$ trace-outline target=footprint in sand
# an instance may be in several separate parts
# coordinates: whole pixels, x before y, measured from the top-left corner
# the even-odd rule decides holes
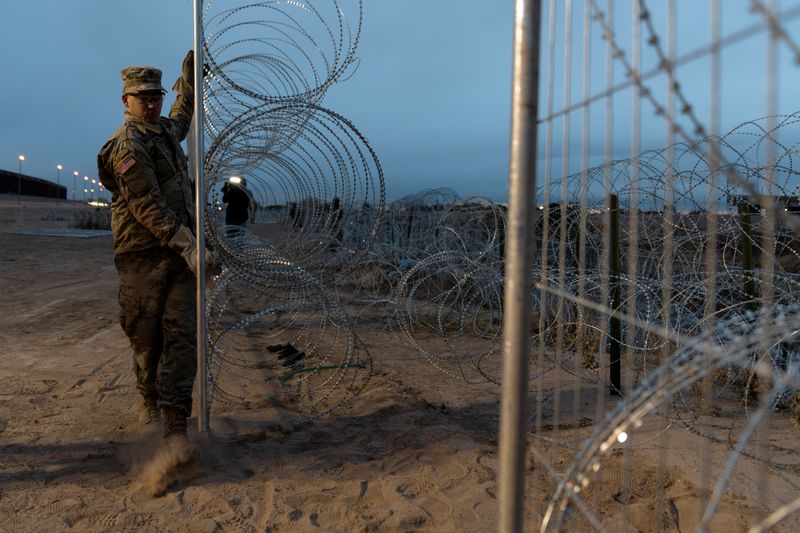
[[[81,501],[70,498],[66,498],[64,499],[60,499],[50,503],[44,506],[43,510],[49,514],[55,514],[64,512],[75,507],[82,507],[83,505]]]

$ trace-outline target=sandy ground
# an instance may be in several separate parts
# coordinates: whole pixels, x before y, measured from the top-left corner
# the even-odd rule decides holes
[[[468,385],[443,375],[383,328],[363,324],[362,339],[372,353],[374,372],[367,386],[349,407],[325,419],[292,415],[290,406],[254,414],[236,442],[221,442],[197,434],[195,417],[190,418],[190,439],[200,450],[195,466],[184,469],[163,497],[151,497],[142,490],[143,473],[158,451],[157,430],[140,427],[136,420],[137,402],[128,344],[117,322],[117,287],[110,237],[79,238],[0,234],[0,531],[374,531],[485,532],[497,530],[497,440],[499,389],[495,384]],[[730,453],[728,445],[709,445],[710,439],[655,418],[639,429],[630,447],[614,451],[602,465],[599,480],[582,495],[610,531],[658,531],[693,531],[711,487],[700,488],[703,465],[710,465],[712,479]],[[564,387],[559,426],[552,426],[552,401],[542,408],[543,431],[534,437],[526,470],[526,530],[536,530],[555,484],[545,464],[557,472],[567,469],[595,423],[594,391],[587,387],[581,396]],[[800,494],[797,468],[773,469],[747,459],[737,471],[710,530],[734,533]],[[774,420],[773,436],[787,462],[797,462],[795,430],[787,420]],[[565,531],[591,530],[589,523],[577,516]],[[796,531],[797,521],[788,521],[775,531]],[[729,425],[709,419],[706,428],[718,423],[723,434]],[[576,396],[586,409],[572,409]]]

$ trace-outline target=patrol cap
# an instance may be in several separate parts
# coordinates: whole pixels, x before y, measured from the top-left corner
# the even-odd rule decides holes
[[[166,90],[161,85],[162,72],[159,69],[147,66],[130,66],[121,70],[121,75],[123,82],[123,94],[135,94],[146,91],[160,91],[165,94]]]

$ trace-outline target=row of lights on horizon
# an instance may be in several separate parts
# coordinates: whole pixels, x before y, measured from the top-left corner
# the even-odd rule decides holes
[[[91,202],[104,201],[108,199],[107,191],[99,180],[83,176],[83,196],[82,201],[87,202]],[[78,195],[80,190],[78,187],[80,173],[75,169],[72,174],[73,174],[72,200],[73,204],[78,200]],[[18,160],[19,164],[18,171],[18,204],[21,204],[21,189],[22,167],[23,163],[26,159],[23,154],[18,154]],[[58,187],[60,184],[60,175],[64,167],[60,163],[56,165],[57,174],[56,178]],[[61,198],[57,197],[57,204]]]

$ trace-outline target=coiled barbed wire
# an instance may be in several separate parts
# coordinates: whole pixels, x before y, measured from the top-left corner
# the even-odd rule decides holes
[[[580,492],[588,487],[602,467],[602,458],[611,453],[617,444],[626,442],[627,432],[641,426],[644,419],[675,395],[690,388],[694,383],[718,369],[731,365],[747,365],[754,354],[762,354],[765,348],[773,358],[783,357],[781,348],[787,343],[793,343],[800,327],[800,308],[796,304],[789,306],[774,306],[756,313],[750,312],[717,321],[711,337],[703,335],[685,339],[678,351],[666,361],[622,403],[607,416],[603,423],[596,425],[594,433],[585,443],[556,489],[542,522],[542,531],[550,530],[559,531],[565,526],[566,509],[580,499]],[[739,433],[740,439],[714,492],[714,497],[707,503],[702,521],[706,526],[714,514],[722,491],[726,487],[736,462],[741,455],[753,456],[746,449],[756,431],[762,426],[776,399],[776,394],[787,386],[797,387],[800,354],[795,353],[781,368],[763,364],[758,370],[763,377],[773,380],[774,387],[748,425],[745,431]],[[587,506],[577,505],[579,512],[589,512]],[[594,523],[599,523],[596,518],[589,518]],[[791,466],[796,466],[798,461],[793,461]]]
[[[384,176],[377,157],[364,136],[346,118],[320,105],[329,87],[353,74],[362,20],[362,2],[277,0],[247,3],[233,7],[208,0],[204,7],[204,125],[206,137],[205,188],[208,199],[206,232],[209,246],[217,253],[219,273],[212,285],[207,302],[213,433],[221,436],[236,431],[230,422],[249,408],[290,405],[307,416],[319,416],[344,405],[367,383],[371,368],[371,357],[357,335],[341,301],[344,286],[359,259],[365,257],[374,242],[385,204]],[[234,175],[245,180],[256,208],[250,228],[220,225],[217,197],[220,187]]]
[[[649,151],[636,158],[615,161],[566,177],[575,196],[541,207],[539,224],[534,230],[540,251],[532,270],[541,268],[543,254],[548,254],[549,279],[557,279],[559,250],[567,247],[566,287],[574,295],[578,295],[578,236],[583,236],[586,274],[580,280],[588,299],[603,303],[601,265],[608,257],[603,245],[607,235],[604,218],[609,193],[619,196],[623,218],[628,208],[632,166],[638,166],[638,208],[640,212],[636,275],[624,274],[611,284],[621,290],[623,306],[647,324],[662,324],[660,269],[663,263],[664,177],[670,172],[675,182],[674,203],[676,212],[669,221],[674,242],[670,258],[673,268],[670,327],[683,334],[699,332],[704,319],[703,279],[707,268],[718,270],[717,315],[711,319],[761,304],[759,299],[744,292],[745,282],[757,280],[758,270],[746,271],[741,257],[744,238],[761,254],[774,253],[779,259],[775,282],[777,303],[790,303],[796,296],[800,246],[789,224],[778,225],[774,250],[761,250],[762,216],[749,217],[750,230],[743,228],[743,217],[734,209],[747,196],[738,184],[723,182],[716,193],[721,200],[715,244],[705,232],[705,222],[710,166],[690,145],[679,144],[659,150]],[[376,243],[390,265],[375,260],[376,269],[390,269],[381,279],[396,279],[393,313],[405,343],[441,368],[443,361],[472,367],[481,357],[473,351],[480,341],[459,355],[452,345],[438,351],[425,347],[459,335],[468,335],[463,326],[472,322],[478,308],[496,325],[483,355],[496,357],[502,310],[502,261],[506,208],[483,199],[457,200],[452,191],[434,190],[396,202],[388,209]],[[712,139],[742,175],[762,181],[772,175],[774,192],[788,198],[799,194],[798,170],[791,165],[798,145],[788,144],[775,161],[763,161],[762,143],[777,136],[779,131],[765,132],[762,119],[742,124],[723,137]],[[634,353],[656,356],[665,340],[634,329],[636,337],[623,336],[623,344]],[[547,345],[554,345],[555,301],[535,295],[535,312],[545,312],[545,327],[534,335],[545,336]],[[593,194],[586,208],[585,226],[579,228],[578,183],[582,178]],[[561,312],[563,322],[569,329],[582,311],[568,300]],[[705,265],[703,251],[712,244],[720,247],[719,265]],[[779,127],[788,133],[796,126],[800,113],[782,117]],[[621,224],[621,257],[625,257],[630,237],[627,224]],[[474,284],[484,296],[456,297],[468,285]],[[590,328],[603,333],[607,316],[595,315]],[[578,336],[567,336],[565,350],[587,350],[577,345]],[[632,280],[637,286],[635,301],[627,302],[626,291]],[[543,241],[542,225],[544,217],[549,217],[548,239]],[[552,183],[551,198],[558,198],[561,183]],[[566,241],[560,240],[560,224],[566,224]],[[605,190],[604,177],[611,171],[610,190]],[[443,369],[447,374],[463,376],[463,370]],[[603,346],[596,335],[591,343],[596,350]],[[669,151],[674,154],[674,167],[665,154]],[[582,375],[580,367],[568,370]],[[538,197],[548,196],[540,189]]]
[[[342,2],[338,0],[316,1],[276,0],[246,3],[233,7],[223,6],[220,10],[214,0],[208,0],[204,7],[204,46],[209,75],[204,80],[206,93],[205,112],[206,127],[213,138],[225,130],[243,114],[264,103],[319,103],[331,86],[346,77],[357,61],[355,56],[363,18],[361,1]],[[285,143],[292,139],[283,132],[274,140]]]

